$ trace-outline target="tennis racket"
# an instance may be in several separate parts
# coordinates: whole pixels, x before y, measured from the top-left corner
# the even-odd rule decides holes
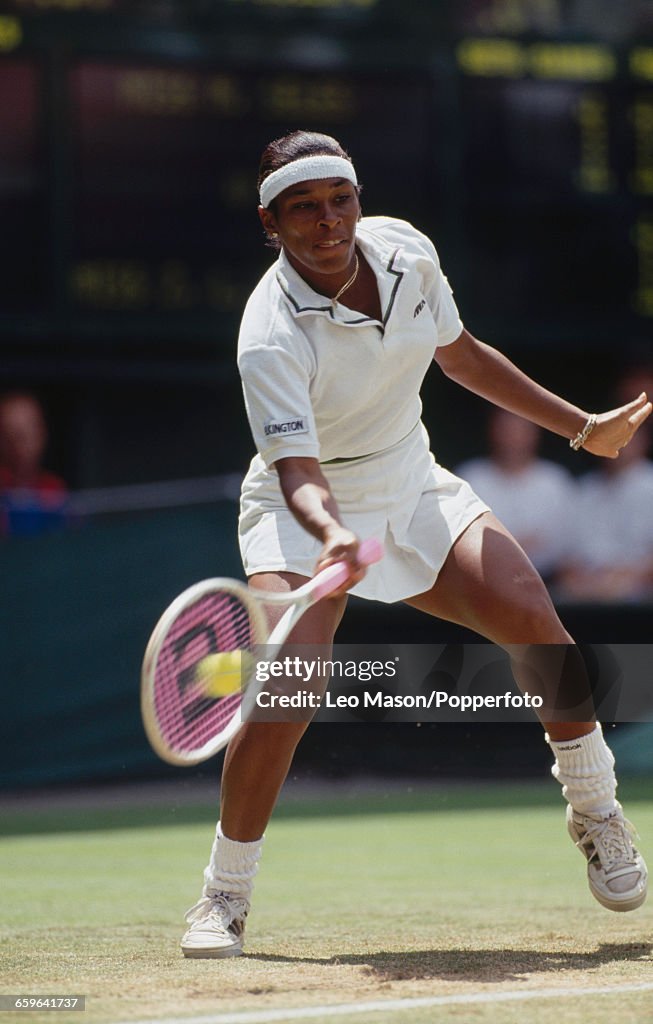
[[[273,659],[302,615],[309,607],[341,586],[349,578],[350,568],[346,562],[337,562],[327,567],[298,589],[283,593],[255,591],[239,581],[223,578],[207,579],[192,586],[179,595],[166,610],[155,627],[146,649],[141,674],[141,711],[146,734],[153,749],[166,762],[177,765],[192,765],[206,760],[226,746],[253,708],[260,687],[255,678],[257,648],[265,644],[265,659]],[[358,559],[362,565],[370,565],[383,557],[382,545],[373,538],[360,543]],[[223,687],[208,686],[201,673],[207,664],[227,664],[230,671],[216,677],[227,682]],[[275,627],[270,633],[265,606],[285,609]]]

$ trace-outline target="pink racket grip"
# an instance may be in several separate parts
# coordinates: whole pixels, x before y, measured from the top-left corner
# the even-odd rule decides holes
[[[314,600],[316,601],[328,595],[346,582],[350,574],[350,565],[345,562],[337,562],[323,570],[315,579],[315,587],[313,591]],[[366,566],[380,561],[384,553],[383,545],[376,538],[368,538],[359,544],[358,555],[359,563]]]

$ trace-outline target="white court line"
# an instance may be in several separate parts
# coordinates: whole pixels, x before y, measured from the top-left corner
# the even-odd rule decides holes
[[[298,1021],[319,1018],[352,1016],[361,1014],[384,1013],[442,1006],[497,1004],[495,1003],[597,995],[618,995],[630,992],[653,991],[653,982],[609,986],[532,989],[427,997],[382,1000],[345,1004],[250,1011],[187,1017],[175,1017],[151,1019],[135,1022],[120,1022],[120,1024],[273,1024],[277,1022]]]

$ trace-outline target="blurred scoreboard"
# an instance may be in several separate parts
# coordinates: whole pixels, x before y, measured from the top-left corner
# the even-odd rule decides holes
[[[0,222],[2,226],[2,272],[0,276],[0,310],[31,308],[47,304],[48,288],[49,231],[48,226],[47,144],[43,114],[43,75],[40,67],[29,59],[0,59]]]
[[[188,310],[193,308],[233,311],[241,309],[249,289],[270,258],[257,215],[256,171],[263,146],[292,127],[317,124],[331,133],[346,135],[355,151],[364,154],[366,167],[383,166],[383,183],[394,180],[407,196],[415,217],[420,213],[417,198],[424,194],[424,153],[406,168],[400,148],[406,138],[418,138],[429,109],[428,83],[409,74],[396,82],[381,75],[286,73],[258,71],[244,72],[84,59],[68,75],[73,176],[76,183],[73,200],[74,235],[69,294],[75,305],[93,308]],[[378,131],[380,115],[387,117],[390,133],[397,132],[397,147],[386,155],[386,139]],[[370,193],[376,205],[383,195],[370,173]]]
[[[481,308],[494,305],[494,297],[501,294],[503,310],[523,321],[531,316],[548,322],[554,310],[571,325],[615,328],[623,340],[624,328],[636,329],[635,321],[652,324],[653,306],[653,48],[642,45],[619,51],[604,43],[539,41],[525,43],[508,39],[468,38],[457,44],[462,124],[461,166],[466,245],[471,258],[481,258],[483,269],[472,271],[474,302]]]
[[[239,0],[186,8],[247,14],[247,21],[222,28],[148,22],[161,4],[133,4],[144,20],[125,27],[125,5],[115,0],[15,0],[11,14],[0,17],[0,211],[5,241],[0,289],[0,331],[20,330],[35,313],[79,336],[93,335],[94,316],[120,330],[207,337],[233,325],[249,291],[270,260],[256,214],[255,183],[260,152],[269,140],[299,126],[335,134],[353,154],[362,182],[364,211],[407,217],[433,236],[467,323],[498,328],[518,342],[552,330],[578,343],[648,334],[653,323],[653,32],[631,21],[611,34],[572,31],[561,15],[571,4],[486,2],[443,4],[357,0],[304,3]]]

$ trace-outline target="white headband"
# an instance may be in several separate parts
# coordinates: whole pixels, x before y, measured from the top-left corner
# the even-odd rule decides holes
[[[350,161],[342,157],[327,155],[318,155],[310,157],[300,158],[283,166],[266,177],[260,187],[260,203],[265,209],[285,189],[300,182],[314,179],[343,178],[355,185],[358,185],[355,169]]]

